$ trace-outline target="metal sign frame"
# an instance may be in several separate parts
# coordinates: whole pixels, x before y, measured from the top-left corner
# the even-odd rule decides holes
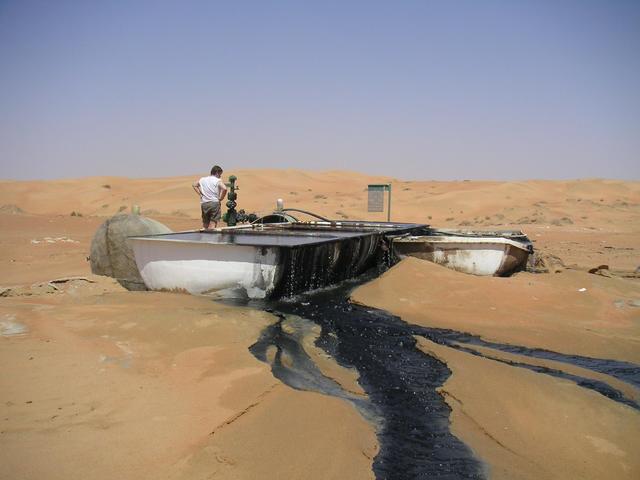
[[[390,221],[391,205],[391,182],[386,184],[369,184],[367,190],[369,195],[373,192],[377,192],[382,191],[383,196],[385,191],[389,192],[388,193],[387,221]],[[385,207],[382,207],[382,210],[371,210],[371,197],[369,197],[368,202],[368,212],[383,212]]]

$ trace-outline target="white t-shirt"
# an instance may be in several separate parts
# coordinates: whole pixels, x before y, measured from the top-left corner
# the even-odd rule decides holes
[[[219,202],[219,198],[221,187],[220,182],[223,181],[219,178],[212,175],[212,176],[203,177],[199,180],[200,190],[202,194],[201,197],[201,203],[210,202]]]

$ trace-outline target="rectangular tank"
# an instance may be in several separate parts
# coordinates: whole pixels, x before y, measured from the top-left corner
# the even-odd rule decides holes
[[[301,292],[333,284],[357,276],[380,261],[385,252],[385,236],[413,232],[424,226],[416,224],[361,222],[298,222],[283,224],[272,224],[221,229],[209,232],[191,231],[129,238],[138,268],[147,288],[154,290],[180,290],[195,294],[206,294],[228,290],[240,290],[251,298],[291,296]]]

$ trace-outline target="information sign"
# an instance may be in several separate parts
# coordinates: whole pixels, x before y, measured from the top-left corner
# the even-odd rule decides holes
[[[368,190],[368,212],[384,212],[384,190],[383,186],[379,185],[369,185]]]
[[[391,184],[369,184],[367,189],[368,193],[368,204],[367,208],[368,212],[384,212],[384,192],[388,191],[388,198],[387,221],[390,221],[391,199]]]

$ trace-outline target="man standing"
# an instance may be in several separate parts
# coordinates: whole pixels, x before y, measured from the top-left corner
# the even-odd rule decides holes
[[[227,193],[227,187],[221,179],[223,171],[220,166],[216,165],[211,170],[211,175],[200,179],[192,184],[193,188],[200,197],[201,201],[202,224],[204,230],[209,230],[212,221],[215,229],[221,217],[221,203],[224,199]]]

